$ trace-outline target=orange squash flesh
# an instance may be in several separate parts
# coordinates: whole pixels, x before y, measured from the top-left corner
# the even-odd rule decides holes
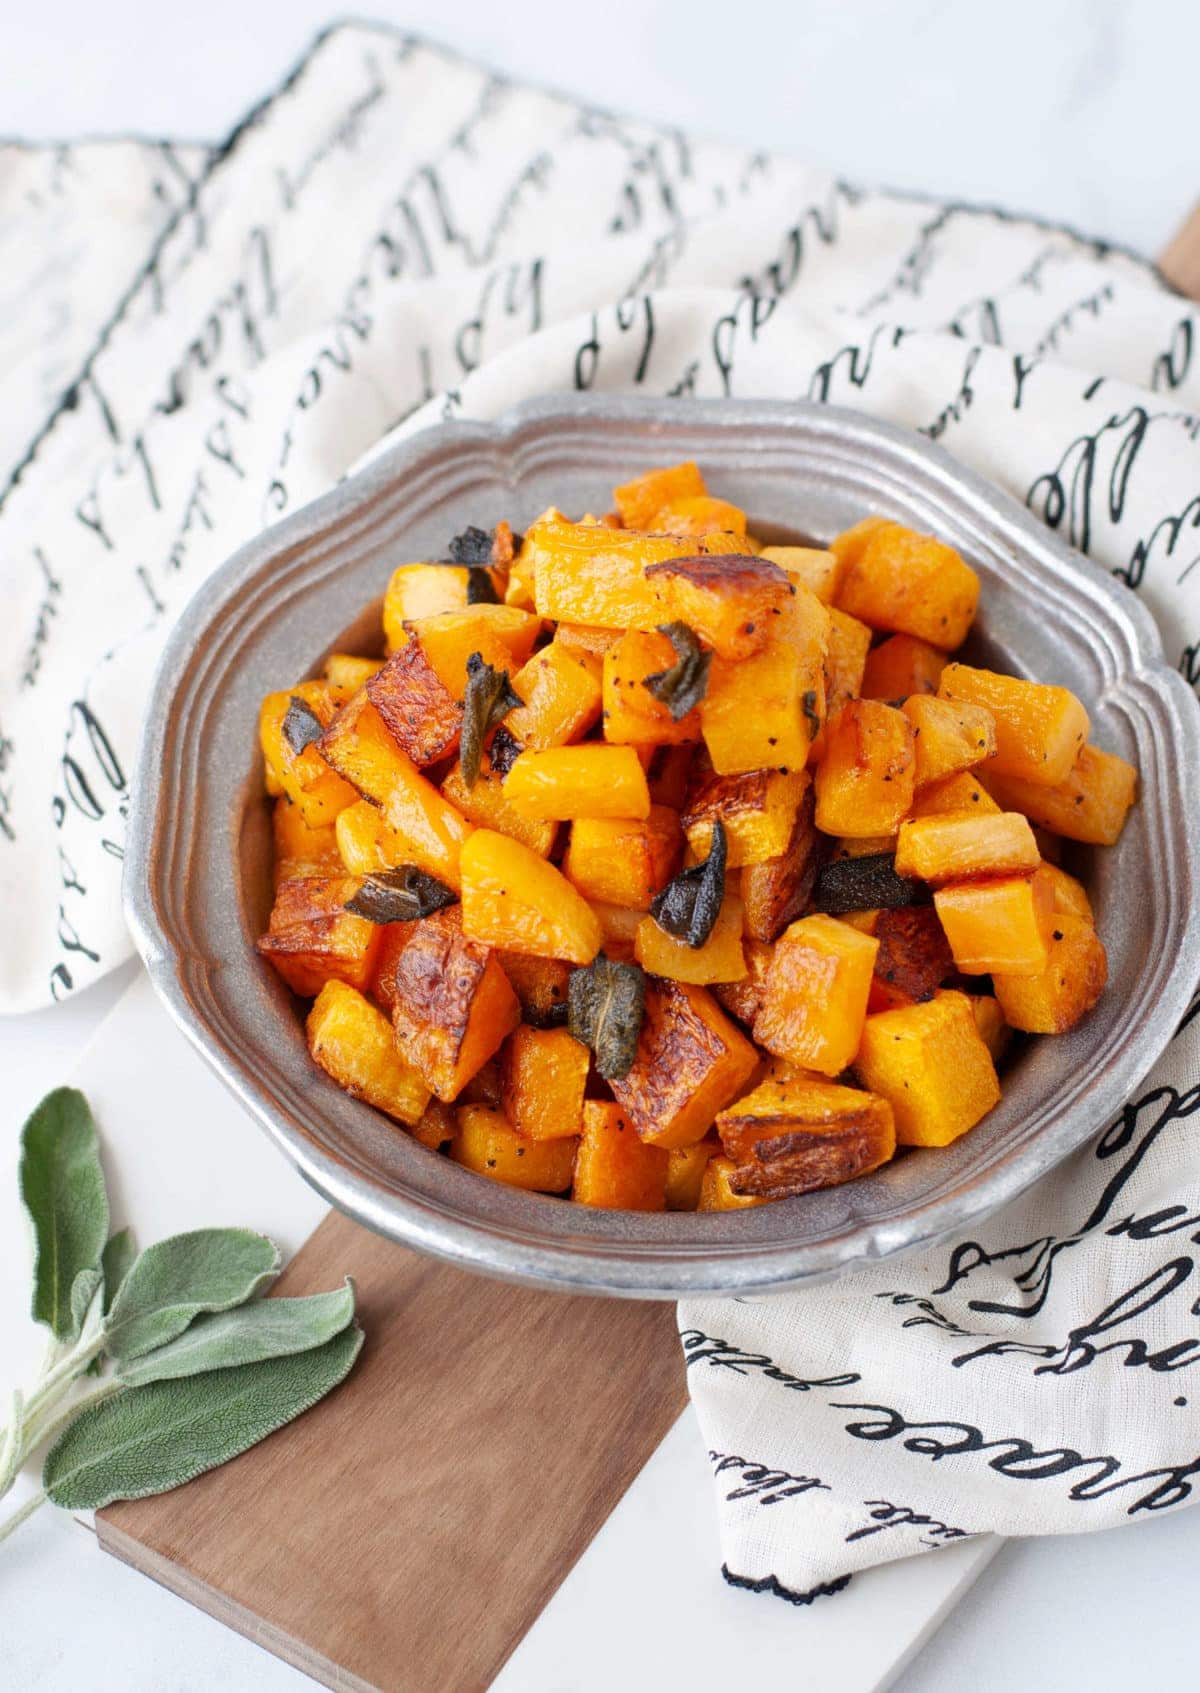
[[[650,979],[646,987],[646,1008],[634,1063],[626,1077],[611,1082],[612,1093],[643,1140],[671,1149],[700,1140],[711,1126],[719,1110],[740,1092],[758,1064],[758,1054],[703,987]]]
[[[493,831],[478,828],[468,840],[461,855],[462,923],[464,934],[485,945],[584,965],[593,959],[601,947],[601,926],[585,900],[559,870],[517,841]]]
[[[752,554],[735,555],[717,554],[663,560],[648,566],[644,575],[659,599],[659,623],[683,622],[722,658],[743,660],[762,649],[771,633],[773,620],[782,615],[787,600],[796,593],[784,569]]]
[[[879,1096],[828,1082],[798,1078],[768,1080],[719,1115],[716,1126],[725,1150],[736,1167],[729,1183],[734,1191],[774,1198],[790,1197],[843,1183],[869,1173],[892,1158],[897,1143],[891,1105]]]
[[[497,956],[519,1000],[525,1022],[534,1027],[543,1027],[565,1020],[571,966],[564,961],[513,952],[499,948]]]
[[[721,1153],[708,1159],[704,1170],[697,1209],[701,1212],[715,1212],[750,1208],[767,1202],[764,1198],[751,1194],[742,1194],[735,1191],[732,1184],[737,1168],[731,1159]]]
[[[277,889],[267,932],[257,943],[258,953],[267,958],[294,992],[308,998],[317,995],[328,980],[340,980],[363,992],[370,983],[381,932],[377,926],[343,909],[361,885],[356,879],[335,875],[323,877],[306,877],[283,881]]]
[[[492,951],[464,932],[459,907],[446,907],[418,923],[397,959],[392,984],[392,1015],[396,1044],[403,1058],[418,1071],[431,1091],[444,1101],[452,1103],[520,1021],[520,1004]]]
[[[844,568],[842,561],[830,550],[789,546],[768,546],[763,549],[761,557],[785,570],[793,581],[807,588],[828,606],[835,603]]]
[[[1003,876],[1036,870],[1041,860],[1037,844],[1026,817],[1012,812],[981,815],[975,810],[942,813],[902,823],[898,836],[895,857],[896,874],[936,884],[983,876]]]
[[[671,534],[699,538],[715,533],[730,534],[742,537],[746,535],[747,522],[745,513],[731,503],[706,494],[695,494],[676,498],[656,512],[649,526],[653,530]]]
[[[576,1136],[581,1132],[585,1092],[590,1060],[589,1050],[563,1028],[537,1029],[522,1025],[506,1041],[500,1056],[500,1100],[509,1124],[519,1132],[536,1141]]]
[[[1136,795],[1137,772],[1126,760],[1086,744],[1065,778],[1055,786],[1041,785],[999,772],[992,764],[986,772],[986,783],[994,798],[1006,808],[1024,811],[1033,822],[1062,836],[1085,843],[1108,846],[1116,844]]]
[[[338,703],[342,703],[365,686],[367,681],[383,667],[383,660],[342,653],[333,653],[326,659],[324,667],[325,679],[341,698]]]
[[[694,1211],[698,1209],[705,1168],[712,1157],[720,1154],[720,1143],[715,1136],[706,1136],[703,1140],[687,1147],[673,1149],[667,1153],[668,1162],[665,1189],[665,1208],[670,1211]]]
[[[457,1129],[451,1148],[451,1157],[466,1168],[507,1185],[531,1191],[561,1193],[570,1188],[578,1142],[572,1138],[538,1142],[518,1133],[505,1119],[502,1112],[486,1105],[469,1104],[459,1107],[456,1113]]]
[[[787,1062],[834,1077],[852,1061],[863,1027],[878,948],[877,940],[822,913],[794,922],[778,940],[766,975],[761,1002],[752,1029],[756,1043]]]
[[[915,781],[917,789],[968,769],[994,757],[997,746],[995,719],[985,707],[944,700],[928,695],[916,694],[907,699],[902,708],[913,726],[916,761]]]
[[[562,745],[582,738],[599,719],[601,710],[601,659],[596,654],[574,651],[556,639],[533,655],[512,680],[513,689],[524,704],[508,713],[504,724],[523,747],[542,748]]]
[[[1008,1025],[1031,1033],[1063,1034],[1073,1027],[1097,1002],[1107,982],[1107,952],[1088,918],[1073,912],[1059,911],[1052,918],[1046,943],[1047,957],[1045,966],[1039,973],[1019,976],[997,972],[993,977],[995,996]]]
[[[333,720],[337,709],[337,694],[327,681],[302,682],[291,689],[266,695],[260,710],[259,731],[266,772],[267,793],[288,797],[308,827],[317,828],[333,824],[339,811],[354,801],[354,794],[347,782],[331,768],[320,742],[308,744],[300,753],[294,752],[282,730],[294,697],[304,703],[324,727]]]
[[[929,643],[907,634],[895,634],[885,639],[868,654],[861,691],[862,697],[898,703],[914,695],[936,693],[942,673],[948,661],[947,654]]]
[[[716,983],[730,983],[740,981],[747,973],[742,941],[743,913],[742,901],[737,895],[727,893],[708,939],[696,949],[664,931],[650,915],[639,924],[635,941],[635,959],[647,972],[667,979],[707,986]]]
[[[418,1072],[403,1059],[396,1047],[387,1017],[351,986],[333,978],[325,983],[309,1013],[306,1026],[310,1053],[318,1065],[344,1089],[411,1127],[419,1122],[429,1102],[430,1090]]]
[[[272,810],[272,826],[274,849],[274,868],[276,887],[281,881],[309,874],[336,874],[341,867],[341,859],[338,851],[336,825],[324,824],[314,827],[305,821],[302,809],[284,795],[275,800]]]
[[[828,725],[825,751],[815,775],[817,827],[833,836],[887,836],[894,833],[912,805],[915,779],[915,756],[912,726],[902,712],[879,701],[855,700],[848,703]]]
[[[575,1163],[573,1196],[577,1202],[600,1208],[659,1212],[665,1208],[669,1152],[645,1141],[635,1131],[619,1104],[610,1101],[588,1100],[583,1109],[582,1135]]]
[[[676,654],[670,640],[661,633],[632,630],[624,633],[603,655],[602,693],[603,701],[603,731],[606,742],[621,745],[668,745],[701,740],[700,712],[695,707],[678,720],[673,719],[667,704],[657,699],[645,685],[646,678],[668,671],[676,662]]]
[[[987,767],[986,776],[1015,777],[1046,788],[1064,783],[1086,742],[1090,720],[1083,705],[1068,689],[1031,682],[952,662],[943,673],[939,685],[939,698],[985,707],[995,721],[996,750]]]
[[[706,495],[707,491],[700,469],[693,461],[672,466],[653,469],[613,489],[614,504],[624,526],[632,531],[652,529],[654,516],[673,502]]]
[[[907,633],[947,652],[959,647],[971,628],[979,598],[980,579],[951,546],[897,524],[886,523],[873,527],[860,550],[856,548],[848,559],[837,602],[840,608],[877,630]]]
[[[582,818],[646,819],[650,814],[650,798],[644,770],[636,752],[630,747],[590,743],[585,745],[525,751],[515,760],[504,781],[504,798],[517,813],[534,820],[570,820]]]
[[[563,860],[563,872],[586,899],[643,911],[677,871],[683,854],[684,836],[677,812],[665,806],[651,805],[647,819],[580,819],[572,823],[569,844]]]
[[[691,537],[626,533],[602,525],[537,522],[527,531],[522,555],[533,567],[536,610],[541,616],[575,624],[654,630],[663,619],[661,594],[645,576],[648,566],[693,553],[729,549],[722,536]]]
[[[1053,893],[1044,879],[1037,875],[955,883],[939,888],[934,896],[935,908],[950,945],[957,969],[966,975],[1000,973],[1015,976],[1037,976],[1044,970],[1047,960],[1047,931],[1053,910]]]
[[[504,794],[504,777],[492,768],[490,755],[485,754],[475,783],[468,788],[459,763],[453,766],[442,782],[441,794],[472,826],[488,828],[516,839],[542,857],[551,857],[559,834],[558,825],[552,821],[535,820],[524,816],[510,805]]]
[[[972,812],[979,816],[996,815],[1001,809],[975,774],[964,771],[929,784],[917,791],[910,815],[913,819],[953,812]]]
[[[417,619],[468,609],[470,574],[468,568],[428,563],[415,563],[398,566],[393,572],[386,589],[383,611],[384,632],[389,652],[398,651],[408,640],[407,625]],[[505,587],[503,571],[488,569],[495,591],[503,595]]]
[[[714,656],[709,672],[707,689],[699,709],[703,737],[714,770],[727,776],[771,766],[797,771],[807,765],[811,744],[825,717],[825,660],[829,623],[828,612],[815,595],[797,586],[763,649],[749,658],[734,662]]]
[[[1000,1100],[1000,1088],[991,1056],[981,1037],[968,998],[963,994],[946,990],[929,1002],[880,1013],[867,1019],[854,1067],[864,1086],[891,1102],[899,1146],[945,1147],[973,1127]]]
[[[810,780],[808,772],[767,769],[726,776],[703,770],[695,772],[680,813],[689,846],[698,861],[708,857],[714,823],[720,821],[726,834],[727,870],[766,862],[781,856],[787,848]]]

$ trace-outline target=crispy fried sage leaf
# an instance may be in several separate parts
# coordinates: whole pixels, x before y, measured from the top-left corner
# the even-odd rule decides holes
[[[98,1271],[108,1231],[109,1210],[95,1124],[84,1095],[76,1089],[58,1088],[44,1098],[22,1129],[19,1177],[21,1197],[34,1229],[35,1251],[32,1316],[47,1326],[61,1343],[77,1338],[87,1302],[83,1283],[76,1294],[76,1280],[84,1271]]]
[[[667,636],[676,654],[676,663],[665,670],[649,674],[644,678],[645,686],[654,697],[667,706],[673,721],[681,721],[705,696],[712,654],[702,648],[696,635],[686,623],[676,621],[659,626],[659,632]]]
[[[887,907],[894,908],[928,904],[932,897],[930,890],[923,882],[896,875],[893,855],[884,853],[827,862],[819,871],[813,891],[812,904],[815,910],[833,914]]]
[[[472,525],[451,539],[449,547],[449,561],[453,564],[463,566],[486,566],[492,562],[493,542],[493,532]]]
[[[511,688],[507,669],[498,671],[485,661],[479,652],[473,652],[467,660],[467,684],[463,704],[463,720],[460,738],[460,764],[464,781],[470,790],[478,778],[486,734],[510,711],[526,703]]]
[[[497,729],[489,748],[489,761],[492,772],[503,777],[508,774],[516,760],[524,749],[521,744],[502,723]]]
[[[650,911],[658,925],[669,934],[697,949],[709,939],[724,897],[727,844],[723,824],[718,820],[713,823],[709,854],[705,861],[682,871],[651,901]]]
[[[599,1074],[607,1080],[624,1079],[634,1062],[644,1012],[645,976],[638,965],[609,959],[601,952],[589,966],[574,969],[568,981],[568,1028],[573,1036],[592,1049]]]
[[[366,878],[357,892],[343,907],[346,911],[379,925],[420,919],[457,901],[457,895],[443,883],[412,865],[404,865]]]
[[[469,567],[467,578],[467,605],[486,604],[499,604],[499,597],[490,574],[486,568]]]
[[[314,711],[301,697],[292,694],[282,725],[282,733],[293,753],[298,755],[323,735],[324,727]]]

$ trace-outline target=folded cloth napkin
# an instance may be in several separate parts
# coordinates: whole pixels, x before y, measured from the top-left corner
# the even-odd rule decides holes
[[[1172,660],[1200,678],[1200,318],[1138,258],[1064,230],[993,211],[860,190],[792,161],[695,140],[511,84],[385,28],[336,28],[220,148],[122,143],[0,150],[3,252],[10,281],[0,354],[9,400],[0,417],[0,912],[0,1010],[31,1008],[87,985],[129,955],[118,899],[123,819],[147,681],[171,620],[207,574],[249,535],[320,492],[388,433],[455,415],[491,417],[524,396],[567,389],[814,398],[856,405],[936,438],[1141,592],[1157,617]],[[830,1589],[852,1570],[980,1532],[1032,1533],[1099,1527],[1185,1503],[1200,1462],[1199,1329],[1200,1153],[1188,1122],[1200,1106],[1198,1019],[1115,1124],[1027,1198],[962,1241],[785,1300],[688,1302],[679,1313],[691,1384],[713,1460],[729,1577],[795,1598]]]

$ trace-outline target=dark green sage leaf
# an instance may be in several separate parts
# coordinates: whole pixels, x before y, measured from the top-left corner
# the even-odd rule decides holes
[[[462,566],[485,566],[492,563],[494,531],[485,530],[472,524],[461,533],[453,537],[449,545],[449,563]]]
[[[381,925],[424,918],[435,911],[457,902],[458,895],[443,883],[412,865],[403,865],[366,878],[357,892],[343,907],[346,911]]]
[[[292,695],[282,723],[282,733],[293,753],[298,756],[311,744],[319,740],[324,733],[324,727],[314,711],[300,696]]]
[[[137,1250],[132,1230],[125,1228],[113,1234],[105,1246],[101,1261],[105,1282],[104,1313],[107,1314],[127,1274],[137,1257]]]
[[[491,728],[500,723],[506,713],[526,703],[512,690],[507,669],[498,671],[485,661],[479,651],[470,655],[467,662],[467,683],[463,704],[463,720],[460,738],[460,768],[468,789],[472,788],[478,778],[485,739]]]
[[[893,854],[884,853],[830,861],[818,873],[812,894],[812,907],[818,911],[835,914],[880,908],[895,908],[928,904],[933,896],[924,882],[898,876],[895,871]]]
[[[568,1028],[573,1036],[592,1049],[599,1074],[607,1080],[624,1079],[634,1062],[644,1012],[645,976],[638,965],[611,960],[601,952],[590,966],[573,969],[568,984]]]
[[[676,662],[666,670],[652,673],[644,678],[645,687],[654,697],[667,706],[673,721],[681,721],[705,696],[712,654],[702,648],[696,635],[686,623],[677,621],[659,626],[659,631],[667,636],[676,654]]]
[[[72,1088],[60,1088],[45,1096],[22,1129],[19,1180],[21,1196],[34,1228],[35,1246],[32,1316],[48,1327],[60,1342],[72,1342],[80,1331],[72,1297],[78,1275],[85,1270],[98,1270],[108,1230],[109,1211],[95,1125],[84,1094]]]
[[[362,1346],[362,1332],[353,1324],[316,1349],[182,1378],[156,1381],[127,1389],[79,1414],[46,1456],[42,1478],[47,1497],[68,1510],[98,1509],[118,1499],[145,1497],[172,1489],[242,1453],[314,1405],[347,1376]]]
[[[117,1368],[120,1380],[131,1387],[155,1380],[173,1379],[311,1350],[338,1335],[353,1320],[355,1303],[354,1284],[348,1278],[342,1290],[296,1298],[265,1298],[226,1312],[200,1316],[177,1339]]]
[[[695,948],[701,947],[709,938],[724,899],[727,843],[723,824],[717,819],[712,826],[709,855],[704,862],[681,871],[650,903],[650,913],[665,932]]]
[[[814,740],[821,730],[821,718],[817,708],[817,695],[815,690],[806,690],[802,697],[802,708],[809,727],[809,740]]]
[[[467,606],[479,604],[500,604],[499,597],[489,571],[485,568],[469,567],[467,579]]]
[[[179,1234],[148,1247],[138,1256],[119,1290],[105,1324],[105,1349],[114,1360],[124,1363],[170,1341],[203,1312],[228,1310],[263,1292],[278,1272],[280,1257],[277,1247],[266,1237],[244,1228],[214,1228]]]
[[[81,1334],[96,1297],[101,1291],[103,1283],[103,1273],[100,1267],[80,1270],[74,1281],[71,1293],[71,1307],[73,1332],[76,1336]],[[93,1317],[93,1330],[98,1329],[98,1318],[103,1309],[103,1302],[101,1297],[97,1312]]]

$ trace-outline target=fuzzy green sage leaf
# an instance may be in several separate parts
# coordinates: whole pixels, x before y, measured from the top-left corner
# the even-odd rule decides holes
[[[118,1292],[138,1254],[132,1229],[125,1228],[116,1232],[110,1237],[103,1250],[101,1261],[105,1284],[104,1313],[108,1313]]]
[[[200,1313],[228,1310],[263,1292],[276,1275],[281,1261],[277,1246],[263,1235],[239,1228],[216,1228],[182,1233],[151,1245],[138,1256],[119,1290],[105,1324],[105,1351],[121,1364],[174,1340]]]
[[[266,1359],[312,1350],[342,1332],[354,1318],[355,1290],[349,1278],[342,1289],[304,1297],[262,1299],[226,1312],[199,1316],[177,1339],[117,1368],[119,1380],[131,1386],[158,1380],[175,1379],[208,1371],[260,1362]]]
[[[510,711],[526,703],[512,690],[507,669],[498,671],[485,661],[479,652],[473,652],[467,660],[467,684],[463,702],[463,720],[460,735],[460,766],[464,782],[470,790],[478,779],[486,735]]]
[[[645,976],[638,965],[610,959],[602,953],[588,966],[573,970],[568,982],[568,1029],[573,1036],[592,1049],[599,1074],[607,1080],[624,1079],[633,1065],[644,1014]]]
[[[314,1405],[347,1376],[362,1346],[362,1333],[355,1324],[312,1350],[186,1377],[152,1382],[126,1389],[82,1412],[51,1447],[43,1466],[43,1488],[52,1502],[71,1510],[98,1509],[118,1499],[140,1498],[170,1490],[234,1458]]]
[[[95,1124],[86,1100],[78,1090],[63,1087],[50,1093],[33,1112],[22,1130],[19,1178],[21,1195],[36,1235],[32,1316],[47,1326],[61,1343],[76,1339],[84,1312],[72,1297],[78,1275],[98,1268],[108,1232],[109,1210]]]

